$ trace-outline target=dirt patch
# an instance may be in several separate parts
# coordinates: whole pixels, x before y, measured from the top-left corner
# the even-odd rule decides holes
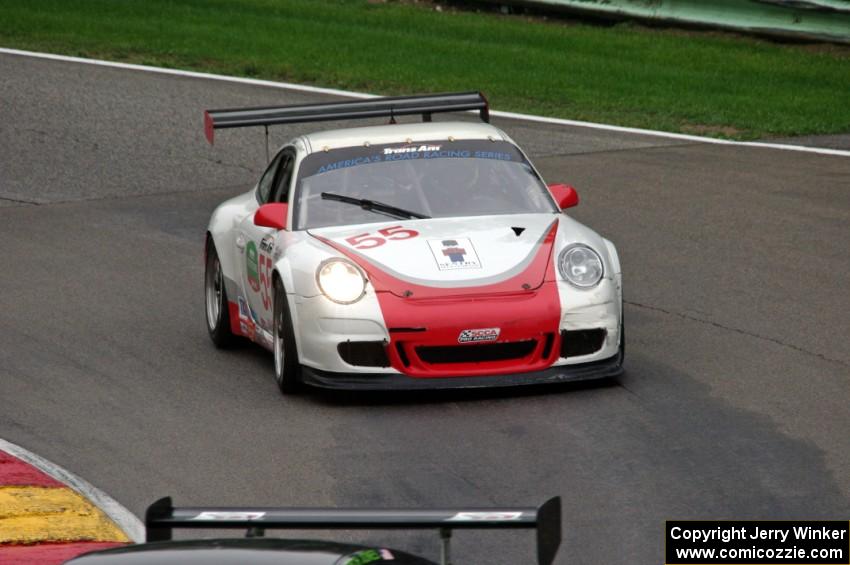
[[[738,139],[744,136],[748,132],[731,126],[710,125],[700,124],[686,124],[681,126],[682,132],[689,134],[716,137],[724,137]]]

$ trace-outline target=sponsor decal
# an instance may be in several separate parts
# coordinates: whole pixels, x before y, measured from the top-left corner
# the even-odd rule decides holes
[[[469,158],[473,154],[469,151],[463,150],[439,150],[439,146],[422,146],[418,148],[410,148],[406,151],[400,151],[384,154],[382,160],[387,161],[412,160],[425,159],[452,158]],[[423,147],[437,147],[437,149],[419,150]]]
[[[345,562],[345,565],[363,565],[377,561],[379,561],[383,559],[381,552],[385,550],[368,549],[359,551],[349,556]],[[392,556],[390,559],[394,559]]]
[[[441,145],[423,145],[416,146],[407,146],[392,148],[385,148],[383,151],[383,155],[424,152],[433,151],[438,151],[441,149]]]
[[[435,258],[439,270],[476,269],[482,268],[479,259],[471,241],[467,238],[453,238],[455,239],[429,240],[428,243]]]
[[[442,149],[442,145],[433,145],[424,144],[408,146],[386,148],[380,153],[339,160],[319,166],[314,172],[308,172],[306,176],[310,176],[367,164],[405,160],[452,158],[465,158],[486,159],[506,161],[514,161],[513,156],[509,153],[494,151],[476,151],[452,149],[448,150]]]
[[[264,517],[267,512],[239,511],[204,511],[191,518],[192,520],[207,521],[245,521],[256,520]]]
[[[342,160],[327,164],[321,166],[315,174],[319,174],[335,170],[382,161],[380,154],[374,156],[368,156]]]
[[[259,292],[260,288],[260,284],[258,268],[258,251],[256,245],[253,241],[249,241],[246,246],[246,251],[247,279],[249,285],[254,292]]]
[[[252,314],[246,300],[242,296],[238,297],[239,315],[240,319],[250,320]]]
[[[271,234],[262,239],[260,245],[260,249],[265,252],[271,254],[275,247],[274,238]]]
[[[500,328],[482,328],[480,329],[466,329],[460,332],[458,339],[458,343],[470,343],[496,341],[500,334]]]
[[[447,519],[446,521],[511,521],[518,520],[522,517],[522,512],[506,512],[491,511],[487,512],[459,512],[452,517]]]
[[[473,155],[475,158],[488,159],[511,161],[513,157],[508,153],[488,151],[475,151]]]

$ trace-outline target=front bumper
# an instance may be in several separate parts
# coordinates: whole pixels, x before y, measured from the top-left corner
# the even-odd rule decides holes
[[[493,387],[494,388],[559,383],[597,379],[611,378],[621,375],[623,371],[623,355],[619,353],[607,359],[579,364],[555,366],[539,371],[501,375],[466,377],[412,377],[397,373],[342,373],[326,371],[304,366],[302,370],[302,380],[309,385],[326,389],[351,390],[418,390],[429,389],[433,390]]]
[[[467,366],[440,364],[422,365],[412,352],[414,347],[422,345],[454,345],[460,330],[466,328],[501,326],[507,335],[505,322],[488,320],[471,321],[468,317],[439,340],[435,340],[431,332],[406,334],[389,332],[376,295],[370,291],[361,301],[351,305],[340,305],[332,303],[323,296],[305,297],[290,295],[300,363],[316,374],[359,374],[368,380],[378,373],[388,377],[404,377],[406,373],[429,379],[449,379],[452,383],[462,376],[473,378],[490,378],[500,373],[509,375],[519,372],[543,372],[552,365],[562,367],[581,366],[611,358],[617,354],[619,345],[620,305],[619,276],[613,279],[605,279],[597,288],[578,292],[566,283],[559,282],[560,318],[550,332],[602,329],[608,333],[601,349],[591,354],[566,358],[549,355],[544,359],[538,353],[536,367],[530,367],[530,358],[517,359],[513,367],[486,368],[471,362]],[[399,370],[399,363],[385,367],[350,365],[339,355],[338,345],[347,341],[403,342],[406,352],[415,366]],[[423,326],[446,325],[438,319],[436,324],[424,322],[424,316],[413,313],[403,319],[403,326]],[[542,338],[533,328],[517,332],[504,341],[517,341]],[[494,300],[487,312],[491,312],[502,320],[508,319],[498,301]],[[436,318],[450,319],[450,313]],[[397,350],[393,344],[390,355]]]

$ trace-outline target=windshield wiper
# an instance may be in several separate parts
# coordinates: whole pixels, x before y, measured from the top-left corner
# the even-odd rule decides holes
[[[328,192],[322,192],[321,196],[323,200],[331,200],[359,206],[364,210],[380,213],[403,219],[428,219],[430,216],[411,211],[380,202],[366,199],[360,199]]]

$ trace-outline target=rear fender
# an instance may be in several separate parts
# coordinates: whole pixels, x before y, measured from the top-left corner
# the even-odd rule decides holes
[[[240,256],[237,250],[235,242],[237,228],[244,217],[256,209],[257,203],[254,190],[248,192],[226,201],[218,206],[212,214],[207,231],[208,235],[215,245],[226,281],[228,281],[227,288],[229,300],[237,300],[231,284],[239,285],[240,278]]]

